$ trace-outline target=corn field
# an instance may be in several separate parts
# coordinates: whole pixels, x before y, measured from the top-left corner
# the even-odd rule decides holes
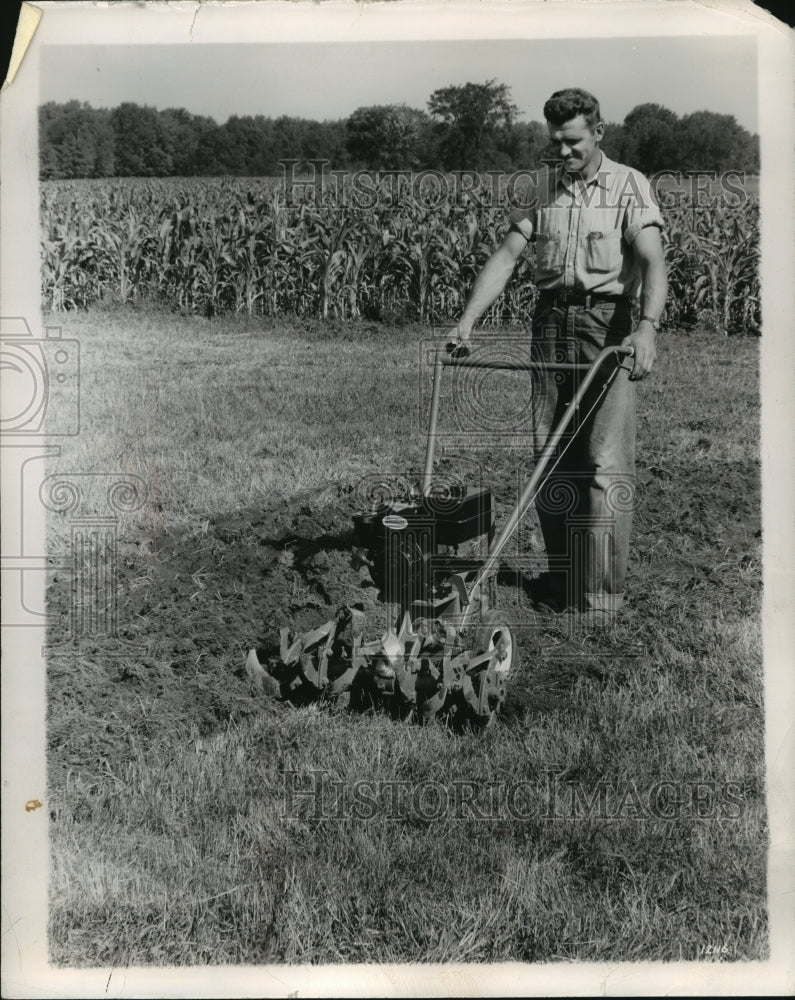
[[[480,206],[451,198],[431,206],[413,198],[375,197],[376,207],[362,208],[328,190],[317,200],[313,188],[288,203],[278,179],[210,179],[47,181],[41,188],[42,291],[45,308],[55,311],[84,309],[98,302],[154,301],[207,317],[228,312],[267,316],[284,315],[440,323],[457,318],[480,268],[505,235],[506,211],[504,204]],[[760,332],[758,200],[751,197],[740,207],[681,205],[663,210],[670,291],[665,320],[669,325],[686,328],[706,321],[727,333]],[[482,320],[487,327],[526,323],[535,301],[533,250],[522,256],[504,293]]]

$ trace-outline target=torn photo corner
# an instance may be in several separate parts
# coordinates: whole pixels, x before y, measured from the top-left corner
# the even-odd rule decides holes
[[[793,628],[792,256],[792,31],[750,2],[619,2],[509,3],[24,3],[0,104],[0,442],[2,518],[3,996],[385,996],[782,993],[792,988]],[[575,392],[599,348],[621,352],[649,312],[656,337],[650,377],[631,385],[637,412],[634,467],[594,471],[591,433],[613,381]],[[525,505],[524,492],[543,452],[539,425],[566,418],[544,487]],[[668,280],[664,308],[651,309],[648,245],[658,238]],[[486,581],[478,577],[506,523],[512,528]],[[616,546],[626,546],[627,577],[618,582]]]

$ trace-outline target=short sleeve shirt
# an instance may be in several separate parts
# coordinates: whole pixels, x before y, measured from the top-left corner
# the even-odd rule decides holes
[[[647,179],[637,170],[610,160],[604,154],[595,176],[586,183],[569,177],[559,167],[539,172],[538,182],[524,208],[513,208],[509,215],[511,227],[536,244],[536,285],[540,291],[567,291],[594,292],[635,297],[639,294],[641,282],[640,269],[631,248],[639,232],[646,226],[663,227],[663,219]]]

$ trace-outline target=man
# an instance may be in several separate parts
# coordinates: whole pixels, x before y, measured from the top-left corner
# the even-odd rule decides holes
[[[536,284],[540,294],[531,325],[534,357],[547,362],[591,363],[604,346],[631,345],[635,352],[595,410],[597,384],[582,404],[576,435],[561,442],[565,451],[536,503],[550,569],[529,584],[531,598],[538,611],[585,610],[596,624],[611,621],[623,605],[634,489],[635,412],[634,383],[648,377],[656,360],[656,333],[668,289],[661,237],[662,219],[646,178],[633,169],[609,160],[599,149],[605,130],[597,100],[583,89],[568,89],[554,93],[544,107],[550,139],[560,163],[542,172],[528,210],[512,209],[507,237],[483,266],[458,324],[447,336],[456,344],[469,340],[474,324],[502,292],[519,257],[533,241],[536,248]],[[537,459],[576,388],[577,376],[546,371],[533,381],[534,443]],[[640,320],[633,330],[633,301],[641,295]]]

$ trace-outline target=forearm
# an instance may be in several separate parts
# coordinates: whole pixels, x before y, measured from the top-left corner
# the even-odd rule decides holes
[[[638,235],[635,248],[640,264],[642,280],[641,310],[641,319],[634,331],[623,340],[623,344],[633,347],[634,355],[630,380],[635,381],[644,379],[653,369],[657,358],[655,330],[663,310],[667,294],[667,278],[665,260],[659,232],[651,227]]]
[[[515,265],[515,259],[507,250],[500,248],[491,255],[478,275],[459,323],[459,328],[469,333],[474,325],[503,291]]]
[[[643,261],[641,265],[642,281],[641,306],[641,315],[651,317],[654,321],[659,321],[665,305],[668,289],[667,275],[664,260]]]

